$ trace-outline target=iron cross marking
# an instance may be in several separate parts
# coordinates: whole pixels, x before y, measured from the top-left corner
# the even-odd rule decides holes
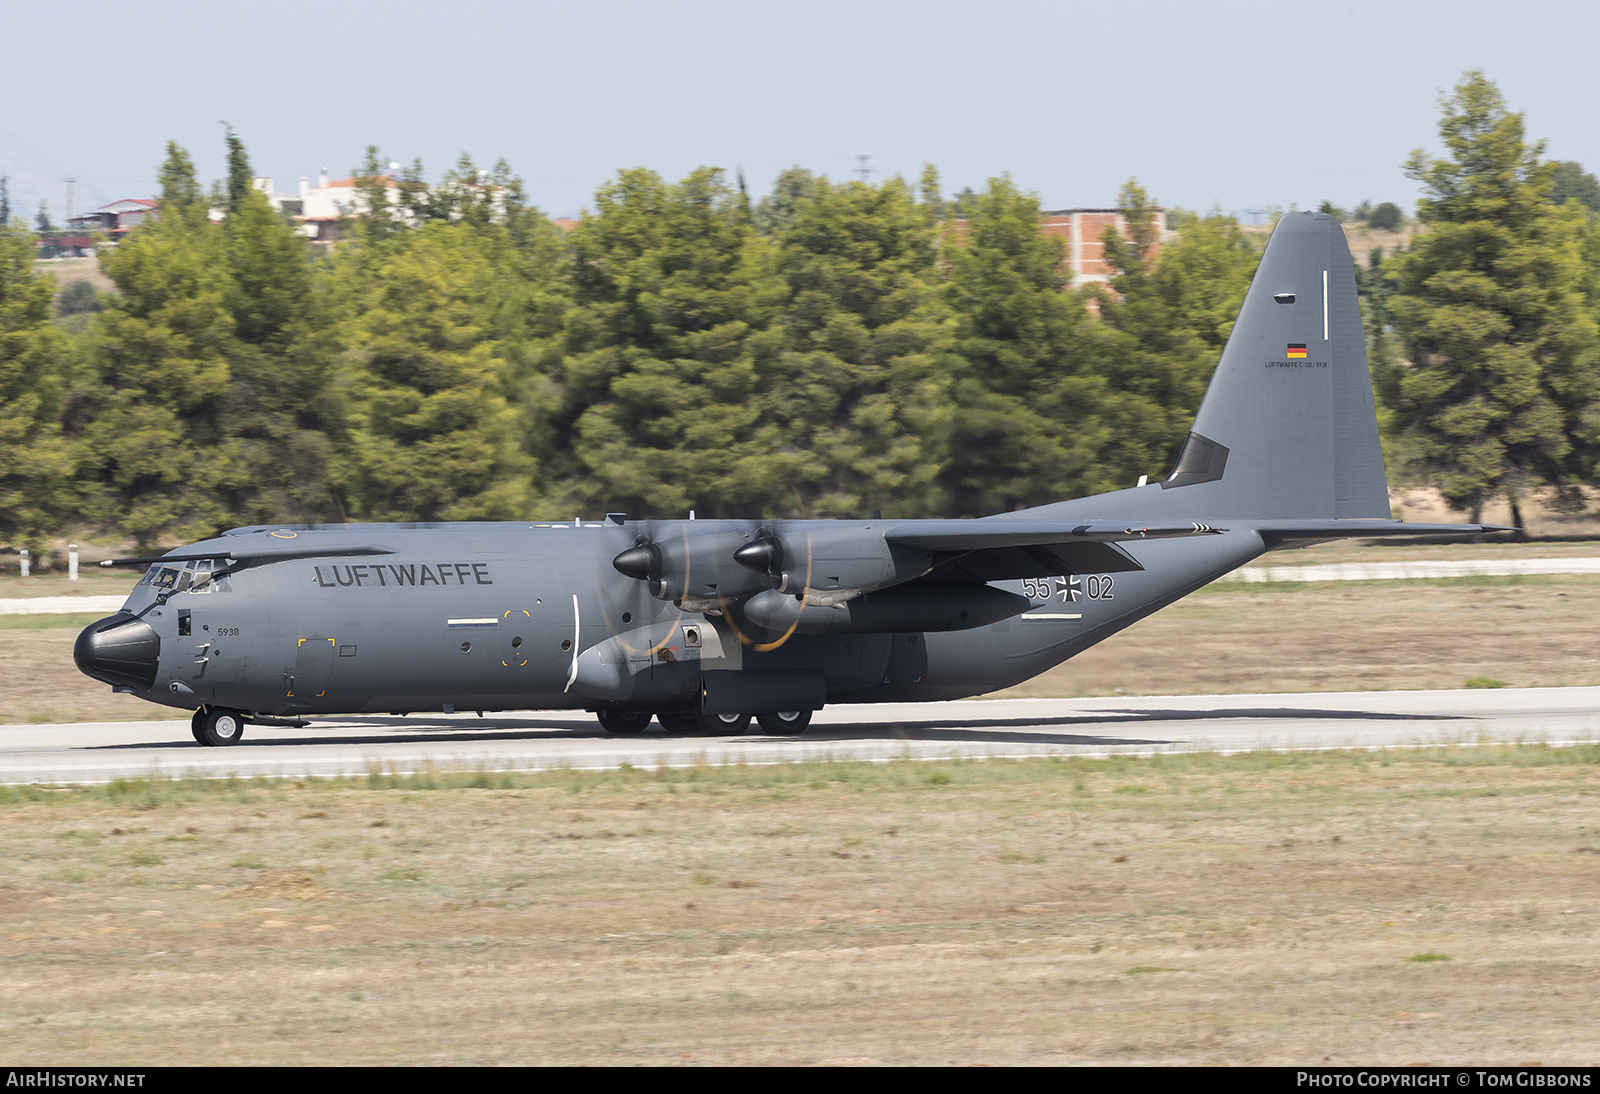
[[[1057,593],[1064,602],[1076,602],[1083,591],[1081,577],[1074,575],[1066,578],[1056,577]]]

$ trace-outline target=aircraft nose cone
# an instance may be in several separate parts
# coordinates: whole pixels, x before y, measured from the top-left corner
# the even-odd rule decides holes
[[[74,649],[74,662],[86,675],[116,687],[129,687],[139,691],[149,691],[155,682],[160,652],[160,638],[152,627],[127,612],[120,612],[87,626],[77,638]]]

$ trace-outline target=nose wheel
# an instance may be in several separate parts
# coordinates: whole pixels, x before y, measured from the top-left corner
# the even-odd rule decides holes
[[[242,713],[224,708],[201,708],[195,712],[191,720],[192,735],[201,746],[214,747],[229,746],[239,743],[244,734],[245,719]]]

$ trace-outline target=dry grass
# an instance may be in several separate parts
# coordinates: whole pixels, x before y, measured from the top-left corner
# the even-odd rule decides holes
[[[18,575],[18,559],[13,556],[4,560],[4,572],[0,572],[0,599],[25,599],[34,597],[127,595],[143,574],[139,569],[106,569],[86,564],[80,567],[80,578],[76,581],[69,580],[64,565],[44,572],[36,571],[25,580]]]
[[[1600,822],[1594,749],[1468,748],[1424,753],[1204,756],[960,764],[814,765],[510,777],[477,775],[327,784],[116,784],[105,790],[0,792],[0,948],[8,991],[0,1001],[0,1033],[15,1064],[486,1063],[1275,1063],[1589,1063],[1600,1044],[1600,969],[1591,943],[1600,924]]]
[[[1456,688],[1482,676],[1516,687],[1600,685],[1600,580],[1588,574],[1410,581],[1227,584],[1208,587],[1033,680],[998,695],[1004,697],[1128,694],[1212,694]]]
[[[60,291],[76,281],[87,281],[99,292],[115,292],[115,284],[100,269],[97,256],[91,255],[83,258],[66,258],[37,261],[34,266],[35,272],[41,272],[54,276]]]
[[[1582,502],[1575,508],[1562,507],[1553,488],[1538,488],[1521,502],[1521,514],[1528,536],[1550,540],[1590,540],[1589,544],[1579,544],[1592,554],[1597,545],[1591,541],[1600,540],[1600,508],[1596,508],[1597,494],[1595,487],[1580,488]],[[1399,519],[1422,523],[1467,523],[1471,514],[1449,508],[1435,488],[1393,488],[1390,495],[1392,513]],[[1484,507],[1482,518],[1483,523],[1513,526],[1510,505],[1501,498]]]
[[[87,721],[139,721],[189,717],[190,712],[152,704],[129,695],[112,693],[110,687],[80,674],[73,661],[72,649],[80,629],[101,616],[100,615],[0,616],[0,660],[8,669],[0,678],[0,723],[67,723]]]

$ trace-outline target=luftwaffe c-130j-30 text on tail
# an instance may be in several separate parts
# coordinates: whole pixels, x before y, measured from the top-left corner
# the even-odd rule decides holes
[[[604,521],[244,527],[153,559],[114,560],[150,567],[121,610],[82,631],[73,656],[87,675],[153,702],[194,710],[194,737],[207,746],[239,742],[246,723],[331,714],[585,708],[611,733],[641,733],[654,716],[670,729],[722,733],[744,731],[753,715],[767,733],[798,733],[825,703],[939,700],[984,694],[1031,678],[1269,550],[1340,538],[1494,531],[1485,525],[1408,525],[1391,519],[1350,255],[1339,223],[1321,213],[1284,216],[1271,238],[1176,467],[1159,483],[978,519]]]

